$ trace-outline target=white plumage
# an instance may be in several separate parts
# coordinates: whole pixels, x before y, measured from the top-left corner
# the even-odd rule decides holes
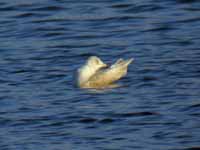
[[[101,59],[95,56],[91,56],[83,66],[79,69],[78,70],[78,76],[77,83],[79,87],[84,88],[102,88],[111,87],[113,83],[121,78],[127,74],[127,68],[129,64],[133,61],[133,58],[126,60],[121,59],[117,60],[115,64],[111,65],[110,67],[105,69],[107,66]]]

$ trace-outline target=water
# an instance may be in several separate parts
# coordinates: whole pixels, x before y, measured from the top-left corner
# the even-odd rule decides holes
[[[190,150],[199,149],[200,145],[200,44],[200,2],[196,0],[168,0],[164,1],[152,0],[125,0],[121,1],[85,0],[78,2],[66,0],[14,0],[10,1],[1,0],[0,5],[0,134],[0,150],[33,150],[37,149],[60,150],[126,150],[130,149],[145,150]],[[74,85],[74,73],[85,61],[91,55],[99,56],[105,62],[110,64],[119,58],[132,58],[136,60],[129,66],[128,75],[119,82],[123,87],[101,91],[81,90]]]

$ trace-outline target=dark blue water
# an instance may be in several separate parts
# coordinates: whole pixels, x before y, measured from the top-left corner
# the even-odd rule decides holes
[[[0,150],[34,150],[38,149],[51,150],[133,150],[194,150],[200,148],[200,1],[196,0],[124,0],[120,1],[112,0],[85,0],[81,1],[63,0],[0,0]],[[132,58],[136,59],[129,67],[128,75],[120,81],[121,87],[102,91],[94,91],[78,89],[74,84],[74,73],[85,61],[91,55],[99,56],[104,61],[110,64],[120,58]]]

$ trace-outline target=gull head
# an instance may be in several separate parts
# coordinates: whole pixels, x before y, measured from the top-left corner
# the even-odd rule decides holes
[[[87,66],[93,69],[95,70],[93,71],[96,71],[102,68],[107,67],[107,64],[103,63],[101,59],[95,56],[93,56],[89,57],[89,59],[87,61]]]
[[[107,65],[101,61],[101,59],[95,56],[90,56],[92,57],[89,57],[86,63],[87,64],[84,64],[80,69],[79,67],[78,74],[78,85],[81,86],[86,83],[89,79],[91,77],[99,70],[102,68],[106,67]]]

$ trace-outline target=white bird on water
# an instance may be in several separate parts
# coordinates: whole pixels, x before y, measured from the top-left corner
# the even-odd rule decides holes
[[[133,60],[133,58],[127,60],[119,59],[114,64],[107,68],[107,64],[106,64],[99,58],[95,56],[90,56],[87,61],[82,67],[78,69],[78,76],[77,83],[79,87],[84,88],[95,88],[97,89],[102,88],[115,87],[115,85],[113,83],[123,77],[127,74],[127,70],[128,66]]]

